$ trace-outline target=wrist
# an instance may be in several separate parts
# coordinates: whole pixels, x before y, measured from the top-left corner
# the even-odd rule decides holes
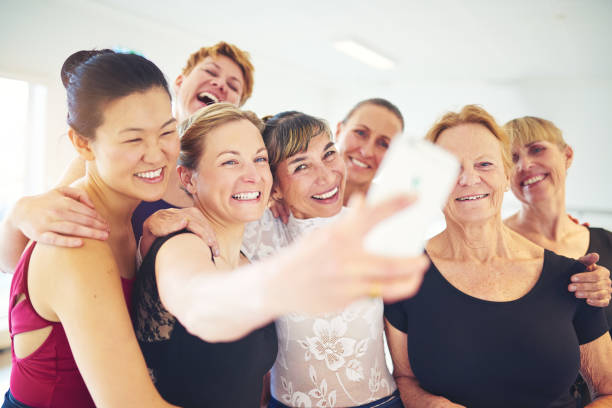
[[[24,214],[27,213],[27,209],[28,201],[32,198],[29,196],[24,196],[17,200],[13,205],[5,217],[5,221],[8,227],[15,231],[23,233],[22,226],[24,218]]]

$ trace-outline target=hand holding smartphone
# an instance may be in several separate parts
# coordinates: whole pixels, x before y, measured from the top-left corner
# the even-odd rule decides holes
[[[382,162],[375,180],[370,187],[367,197],[368,203],[375,203],[400,193],[411,193],[418,197],[417,202],[394,216],[381,222],[365,237],[364,246],[367,251],[385,256],[416,256],[422,253],[427,239],[426,235],[431,224],[440,214],[457,179],[459,168],[459,164],[453,155],[441,148],[425,140],[410,140],[401,134],[393,140]]]

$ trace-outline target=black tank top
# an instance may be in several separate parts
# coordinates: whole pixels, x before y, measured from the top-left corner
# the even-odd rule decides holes
[[[159,250],[167,240],[176,235],[190,232],[183,230],[158,239],[154,243],[144,260],[135,280],[133,292],[133,323],[139,343],[154,382],[162,397],[169,402],[186,408],[205,407],[259,407],[263,377],[274,363],[277,352],[277,340],[275,328],[273,323],[252,332],[237,341],[210,343],[188,333],[182,324],[166,310],[160,300],[155,275],[155,259]]]

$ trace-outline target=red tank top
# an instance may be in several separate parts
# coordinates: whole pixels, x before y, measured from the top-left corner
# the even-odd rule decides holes
[[[12,362],[10,382],[11,393],[18,401],[29,406],[45,408],[66,407],[96,407],[80,374],[73,356],[65,333],[61,323],[48,321],[37,314],[30,301],[27,285],[27,275],[29,263],[35,244],[34,242],[23,254],[17,266],[11,283],[9,310],[9,327],[11,340],[16,334],[52,326],[51,332],[45,341],[31,354],[24,358],[17,358],[11,346]],[[131,292],[133,280],[122,279],[122,285],[126,303],[130,305]],[[16,300],[20,294],[25,294],[25,299],[15,305]]]

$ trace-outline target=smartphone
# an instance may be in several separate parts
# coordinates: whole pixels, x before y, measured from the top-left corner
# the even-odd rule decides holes
[[[416,256],[422,253],[433,221],[440,218],[441,212],[457,180],[460,166],[457,160],[452,154],[428,141],[410,139],[403,135],[398,135],[392,142],[379,168],[378,173],[367,194],[367,202],[373,204],[401,193],[410,193],[417,196],[417,201],[407,208],[376,225],[365,237],[364,248],[369,252],[387,256],[395,256],[399,257]]]

